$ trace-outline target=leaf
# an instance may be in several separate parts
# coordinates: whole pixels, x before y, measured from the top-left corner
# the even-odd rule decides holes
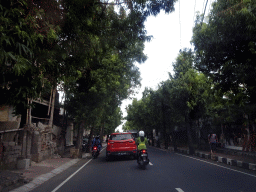
[[[27,52],[30,50],[23,44],[21,44],[21,46],[24,52],[27,54]]]
[[[4,16],[5,18],[9,10],[6,10],[4,13]]]
[[[6,39],[4,39],[7,45],[11,45],[10,41],[7,37]]]
[[[8,54],[13,60],[17,61],[16,57],[10,52],[7,52],[7,56]]]

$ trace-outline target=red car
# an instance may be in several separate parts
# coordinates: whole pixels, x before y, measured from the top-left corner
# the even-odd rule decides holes
[[[106,154],[106,160],[109,160],[110,157],[115,156],[131,156],[135,158],[136,158],[137,152],[137,146],[133,137],[131,133],[112,133],[109,138],[107,143]]]

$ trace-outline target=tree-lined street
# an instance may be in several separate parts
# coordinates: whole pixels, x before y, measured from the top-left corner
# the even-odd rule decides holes
[[[255,159],[256,141],[256,29],[256,1],[248,0],[217,0],[212,2],[209,14],[194,13],[194,25],[191,40],[192,48],[180,49],[176,59],[168,61],[173,70],[168,73],[169,79],[159,83],[157,88],[146,87],[141,99],[133,98],[141,84],[141,74],[138,65],[146,62],[149,56],[144,53],[145,45],[154,38],[147,31],[145,24],[149,16],[156,16],[163,12],[168,15],[175,11],[175,5],[179,3],[179,23],[180,21],[180,0],[126,0],[122,1],[94,0],[10,0],[0,3],[0,89],[1,96],[0,105],[0,168],[28,169],[32,161],[36,163],[55,156],[62,158],[81,158],[78,163],[57,175],[50,171],[50,180],[32,191],[177,191],[181,192],[216,191],[233,191],[237,192],[256,191],[255,173],[250,170],[245,171],[206,160],[199,160],[193,156],[197,150],[209,151],[210,137],[214,138],[212,148],[225,149],[225,145],[244,152],[241,156],[250,155]],[[143,130],[150,143],[149,152],[150,163],[145,170],[140,169],[135,160],[120,158],[107,162],[105,158],[105,148],[97,159],[82,158],[83,152],[90,153],[93,138],[97,137],[108,142],[110,135],[124,122],[122,129],[128,132],[132,130],[135,138],[138,131]],[[127,107],[127,115],[123,117],[122,102],[127,99],[133,100]],[[185,147],[188,151],[189,157],[175,153],[179,147]],[[163,24],[172,26],[174,31],[180,30],[181,43],[181,23],[178,29],[169,21]],[[6,191],[10,182],[6,177],[6,183],[0,185],[0,192],[4,186]],[[135,144],[132,137],[128,141],[134,148],[130,153],[135,154]],[[173,147],[175,152],[161,151],[162,145],[167,150]],[[59,92],[63,95],[61,103],[58,97]],[[155,61],[156,69],[162,63]],[[48,166],[51,171],[54,166]]]

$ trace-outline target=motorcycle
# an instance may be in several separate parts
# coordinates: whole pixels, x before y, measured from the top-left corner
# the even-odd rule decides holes
[[[89,149],[88,139],[86,138],[84,139],[83,140],[82,147],[82,151],[85,152],[89,150],[88,147]]]
[[[92,156],[95,160],[97,158],[99,154],[99,150],[97,145],[94,145],[92,149]]]
[[[138,156],[137,162],[140,167],[144,170],[145,170],[147,164],[148,165],[149,163],[148,154],[146,149],[143,149],[139,151]]]

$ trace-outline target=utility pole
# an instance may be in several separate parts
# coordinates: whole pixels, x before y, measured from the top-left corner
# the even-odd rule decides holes
[[[53,123],[54,111],[55,101],[56,91],[56,87],[54,87],[53,90],[52,100],[51,103],[48,104],[51,105],[51,112],[50,117],[49,124],[48,124],[51,129],[53,127]]]

